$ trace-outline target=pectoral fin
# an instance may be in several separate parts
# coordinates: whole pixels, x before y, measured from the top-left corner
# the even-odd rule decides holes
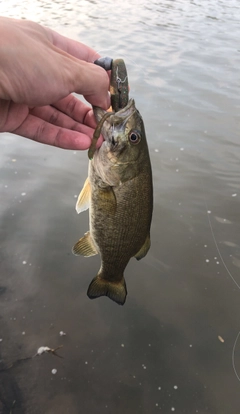
[[[87,178],[81,191],[78,198],[76,205],[76,210],[78,214],[88,209],[89,207],[91,196],[91,189],[89,179]]]
[[[86,257],[94,256],[94,255],[98,254],[93,242],[89,230],[74,246],[72,250],[73,254],[78,255],[82,255]]]
[[[116,213],[117,205],[116,197],[112,187],[110,186],[106,187],[99,190],[98,204],[98,208],[104,209],[103,210],[107,213],[105,214],[114,214]]]
[[[147,253],[150,247],[151,243],[150,239],[150,235],[149,233],[145,241],[145,242],[139,251],[135,256],[136,259],[139,260],[146,256]]]

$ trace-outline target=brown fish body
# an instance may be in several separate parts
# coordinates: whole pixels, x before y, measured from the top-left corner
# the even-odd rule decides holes
[[[131,257],[140,259],[146,255],[150,245],[150,231],[153,203],[152,176],[150,160],[143,122],[139,113],[136,109],[134,101],[130,100],[126,107],[108,118],[103,125],[102,132],[105,140],[100,149],[96,151],[92,160],[89,165],[89,176],[77,202],[77,211],[82,211],[89,206],[90,230],[74,247],[73,253],[88,256],[99,253],[101,257],[101,267],[97,275],[90,284],[88,291],[88,297],[93,298],[104,295],[108,296],[119,304],[124,304],[127,292],[123,273]],[[94,113],[99,122],[105,112],[97,108]]]

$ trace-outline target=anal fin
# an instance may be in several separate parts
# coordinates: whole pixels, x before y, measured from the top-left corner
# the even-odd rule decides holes
[[[94,255],[98,254],[93,242],[89,230],[74,246],[72,249],[73,254],[78,255],[82,255],[86,257],[94,256]]]
[[[151,243],[150,239],[150,235],[149,233],[143,245],[136,255],[135,256],[136,259],[139,260],[146,256],[147,253],[150,248]]]

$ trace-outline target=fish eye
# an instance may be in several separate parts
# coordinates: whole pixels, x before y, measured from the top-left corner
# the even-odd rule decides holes
[[[138,144],[140,142],[141,138],[141,136],[138,131],[134,130],[132,130],[131,132],[130,130],[129,137],[129,141],[133,144]]]

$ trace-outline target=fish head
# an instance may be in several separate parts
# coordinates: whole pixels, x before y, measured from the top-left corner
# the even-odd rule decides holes
[[[143,120],[139,112],[136,108],[134,100],[130,99],[127,105],[117,112],[108,117],[103,124],[101,132],[105,140],[99,150],[102,154],[104,152],[112,164],[116,165],[131,164],[139,160],[143,151],[147,146]],[[100,122],[106,112],[100,108],[96,107],[94,110],[95,117],[97,122]]]

